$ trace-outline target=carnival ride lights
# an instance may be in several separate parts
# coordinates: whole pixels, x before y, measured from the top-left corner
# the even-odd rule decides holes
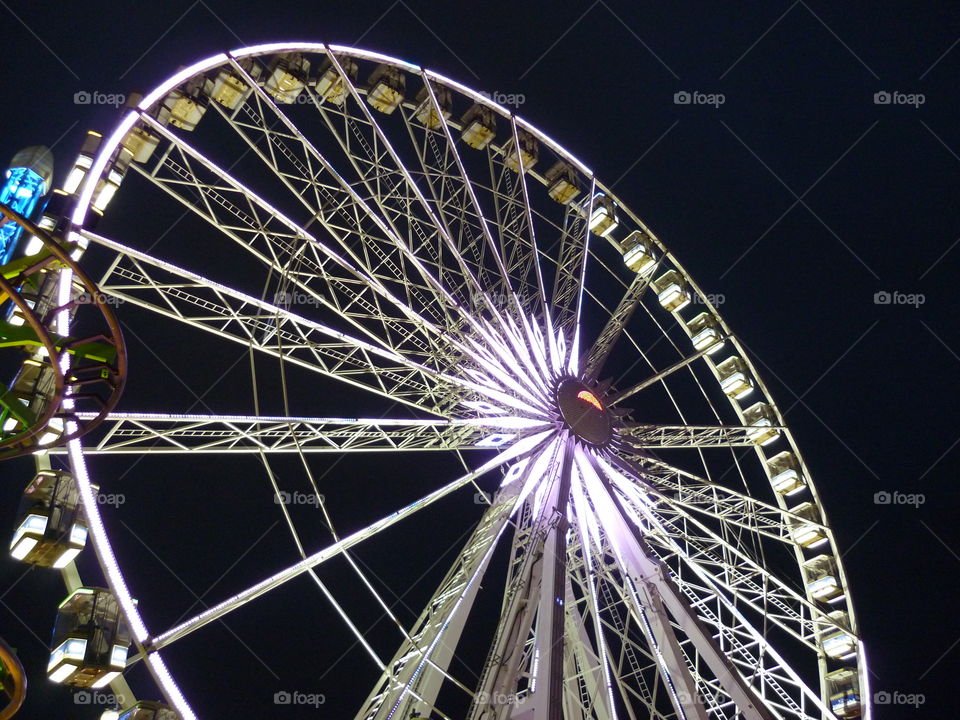
[[[588,390],[582,390],[577,393],[577,398],[591,405],[601,412],[604,409],[597,397],[593,393]]]
[[[33,237],[41,239],[44,247],[40,252],[11,261],[0,269],[0,290],[15,309],[7,321],[0,320],[0,344],[10,352],[25,352],[26,356],[8,389],[0,391],[0,458],[30,453],[62,443],[96,426],[118,402],[125,378],[126,355],[119,324],[97,288],[73,258],[82,250],[79,242],[68,244],[7,206],[0,205],[0,216],[15,223]],[[100,334],[76,336],[68,335],[70,317],[81,307],[88,307],[92,319],[97,311],[105,328]],[[68,431],[69,422],[76,410],[95,409],[94,415]],[[49,227],[57,227],[57,221],[46,213],[41,221]]]
[[[0,204],[10,208],[24,217],[33,218],[42,208],[42,201],[51,188],[53,176],[53,158],[48,148],[41,146],[32,146],[21,150],[15,154],[5,174],[5,181],[0,189]],[[16,222],[0,222],[0,265],[7,265],[12,258],[24,229]]]

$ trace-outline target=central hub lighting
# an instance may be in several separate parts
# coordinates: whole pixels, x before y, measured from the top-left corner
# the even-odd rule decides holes
[[[587,390],[582,390],[577,394],[577,398],[591,404],[599,411],[603,411],[603,408],[600,402],[594,394]]]
[[[569,377],[559,380],[556,392],[556,401],[561,417],[575,436],[592,445],[605,445],[612,438],[612,417],[597,397],[583,382],[575,378]]]

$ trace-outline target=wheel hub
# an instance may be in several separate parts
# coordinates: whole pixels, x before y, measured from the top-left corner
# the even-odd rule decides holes
[[[604,446],[611,440],[613,433],[613,416],[605,404],[605,398],[598,396],[593,388],[577,378],[567,377],[558,382],[556,392],[556,400],[560,416],[568,429],[577,437],[588,444],[596,446]]]

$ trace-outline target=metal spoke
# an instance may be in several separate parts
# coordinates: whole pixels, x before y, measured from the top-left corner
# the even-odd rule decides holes
[[[623,297],[608,319],[603,329],[588,353],[585,369],[586,374],[593,378],[599,377],[603,367],[614,347],[617,340],[625,329],[648,287],[655,271],[651,271],[643,275],[635,276]]]
[[[151,653],[159,650],[293,579],[351,548],[357,544],[385,530],[501,465],[526,455],[541,445],[548,439],[549,433],[541,433],[526,438],[513,445],[479,467],[416,501],[370,525],[343,538],[339,541],[218,604],[159,635],[152,638],[146,645]]]
[[[732,522],[726,512],[709,512],[703,507],[671,502],[668,498],[659,503],[620,487],[624,497],[639,513],[642,505],[656,517],[660,527],[649,535],[652,543],[665,549],[671,557],[682,557],[687,564],[696,564],[706,571],[720,563],[728,570],[715,581],[741,605],[753,608],[761,616],[776,624],[813,650],[817,649],[817,633],[825,627],[839,627],[820,606],[809,601],[791,585],[762,565],[762,558],[755,557],[748,545],[726,532],[723,538],[704,523],[683,511],[693,509],[726,522]],[[618,463],[624,477],[635,479],[643,474],[626,464]],[[816,525],[804,519],[782,511],[788,522]],[[676,555],[671,537],[682,537],[683,551]],[[754,532],[780,540],[786,540],[754,528]]]
[[[176,152],[166,152],[152,172],[133,165],[148,179],[244,248],[296,290],[305,294],[303,304],[313,303],[363,325],[367,332],[375,332],[386,345],[393,343],[392,337],[403,338],[403,347],[419,353],[437,354],[435,338],[443,332],[395,295],[380,281],[335,252],[196,149],[147,116],[146,124],[168,141]],[[343,235],[346,230],[328,222],[325,230]],[[209,179],[201,180],[201,171]]]
[[[163,261],[91,233],[84,233],[84,237],[114,251],[117,255],[100,284],[102,291],[130,303],[219,336],[384,396],[442,414],[450,410],[441,400],[448,395],[442,389],[476,387],[468,382],[440,374],[391,350],[386,350],[272,304],[257,299]]]
[[[438,711],[435,705],[447,668],[452,658],[491,556],[516,509],[521,487],[530,480],[528,474],[499,493],[490,506],[448,573],[388,665],[357,715],[355,720],[373,720],[377,718],[425,716]]]
[[[373,116],[371,110],[361,97],[353,81],[333,53],[330,57],[361,116],[344,112],[341,117],[354,142],[352,146],[331,120],[329,113],[319,102],[315,104],[340,142],[365,188],[394,227],[397,236],[402,236],[396,223],[404,223],[409,230],[410,243],[417,242],[406,249],[407,260],[444,295],[449,303],[466,302],[470,294],[484,299],[483,288],[465,261],[462,250],[455,244],[443,222],[438,218],[423,192],[401,160],[391,142]],[[444,284],[443,279],[452,279],[451,273],[458,266],[462,276]],[[487,302],[488,309],[497,317],[500,313],[494,304]],[[464,313],[460,320],[472,324],[470,313]],[[433,275],[426,266],[430,259],[436,269]],[[369,142],[364,135],[364,126],[369,130]],[[462,288],[463,284],[470,289],[466,293]],[[366,156],[361,163],[360,151]]]
[[[757,443],[755,439],[758,433],[758,427],[754,426],[661,425],[628,424],[621,430],[621,437],[627,446],[637,449],[674,448],[707,448],[756,447]],[[773,426],[773,430],[783,430],[778,426]]]
[[[200,453],[234,454],[339,453],[480,449],[484,439],[507,430],[517,438],[544,427],[540,422],[519,423],[513,418],[482,418],[463,420],[403,420],[373,419],[166,414],[125,412],[109,414],[101,429],[103,436],[84,450],[87,454]]]
[[[593,200],[596,190],[595,178],[590,177],[588,210],[584,212],[574,203],[569,203],[566,208],[560,242],[550,310],[550,314],[554,321],[554,327],[570,336],[579,338],[579,328],[586,277],[587,264],[590,256],[590,234],[588,220],[593,210]]]
[[[636,384],[631,387],[617,393],[607,401],[609,405],[615,405],[631,397],[638,392],[666,379],[673,373],[688,366],[692,363],[706,355],[710,350],[706,349],[689,356],[675,363],[667,368]]]
[[[657,458],[625,454],[623,458],[630,464],[632,474],[646,491],[653,493],[658,499],[683,510],[701,513],[746,530],[792,546],[795,542],[792,531],[801,524],[805,527],[826,531],[826,527],[809,519],[798,516],[779,506],[766,503],[747,494],[707,480],[669,464]]]
[[[490,220],[485,216],[473,183],[469,178],[452,133],[451,126],[441,108],[435,92],[434,85],[429,80],[431,74],[425,73],[428,80],[425,84],[433,110],[439,116],[445,142],[445,147],[455,163],[457,174],[444,175],[444,182],[462,186],[466,197],[470,201],[460,210],[461,222],[466,230],[478,226],[483,238],[483,243],[470,243],[469,248],[476,248],[478,274],[483,286],[483,292],[489,296],[498,287],[502,288],[511,306],[519,313],[520,309],[505,263],[490,229]],[[488,251],[497,268],[497,276],[484,275],[488,270],[483,261]],[[468,222],[470,208],[477,219],[473,225]],[[441,207],[448,207],[445,203]]]
[[[702,615],[701,620],[711,625],[729,645],[726,653],[743,667],[751,668],[765,687],[775,692],[792,712],[802,713],[802,709],[793,694],[784,689],[784,684],[793,685],[802,695],[801,702],[812,703],[819,709],[824,708],[816,693],[807,686],[779,653],[764,643],[763,634],[745,614],[747,608],[753,609],[757,619],[774,622],[814,649],[814,617],[825,614],[772,573],[699,523],[691,523],[689,516],[676,515],[685,528],[681,535],[667,511],[665,523],[657,517],[662,513],[635,496],[631,503],[628,490],[622,497],[628,500],[627,508],[638,526],[647,528],[646,535],[651,542],[669,549],[667,554],[693,573],[687,576],[675,566],[671,575],[673,582]],[[608,472],[611,481],[623,491],[624,487],[617,472]],[[719,562],[726,570],[722,575],[713,570]],[[756,674],[765,663],[771,663],[770,670]],[[703,535],[703,542],[698,544],[697,535]]]
[[[378,214],[299,130],[263,89],[235,60],[234,70],[254,88],[255,105],[249,102],[240,107],[247,117],[240,121],[236,116],[227,119],[228,123],[284,182],[294,195],[311,212],[310,224],[318,220],[327,231],[334,230],[333,235],[356,265],[397,293],[406,295],[407,301],[442,327],[454,326],[459,319],[449,311],[456,307],[404,242],[404,235],[382,205]],[[265,120],[267,112],[284,128],[280,132]],[[350,240],[356,240],[364,250],[362,255],[354,250]],[[257,141],[267,140],[271,153],[264,152]],[[314,94],[313,101],[319,109],[321,103]]]
[[[674,700],[678,713],[706,717],[702,698],[692,678],[665,613],[669,613],[695,648],[700,659],[735,703],[738,710],[746,718],[757,720],[772,720],[773,716],[728,657],[724,653],[687,599],[679,591],[641,539],[637,528],[615,497],[600,490],[598,476],[589,477],[596,468],[585,459],[581,464],[589,494],[598,512],[608,519],[607,533],[617,551],[621,565],[632,578],[634,592],[638,592],[639,612],[645,615],[650,626],[650,643],[663,653],[663,669],[671,676],[673,685],[677,690]],[[662,625],[657,631],[657,622]]]

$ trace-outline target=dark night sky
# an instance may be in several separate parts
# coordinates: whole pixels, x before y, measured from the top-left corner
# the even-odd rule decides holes
[[[955,283],[960,267],[960,137],[956,80],[960,63],[960,9],[948,2],[852,2],[630,3],[619,0],[508,4],[404,2],[247,3],[201,0],[192,3],[0,2],[4,111],[0,116],[0,163],[26,144],[54,144],[61,181],[86,129],[108,130],[116,116],[112,109],[73,104],[76,91],[123,93],[150,88],[176,68],[221,50],[277,40],[327,41],[369,48],[430,67],[477,89],[525,95],[519,114],[571,149],[617,191],[672,250],[705,291],[725,296],[720,312],[747,344],[806,455],[841,547],[874,669],[873,689],[925,694],[925,706],[879,708],[879,717],[949,717],[960,654],[960,624],[955,609],[960,582],[960,536],[956,520],[958,317]],[[144,570],[139,592],[187,599],[170,620],[207,589],[231,564],[229,547],[246,548],[266,531],[265,539],[206,598],[212,601],[282,565],[278,552],[289,557],[289,540],[272,520],[248,516],[238,492],[250,467],[224,462],[209,476],[184,459],[129,474],[121,488],[132,496],[113,527],[124,556]],[[316,591],[303,579],[256,611],[238,613],[232,628],[250,649],[218,628],[191,656],[171,655],[194,694],[254,693],[254,710],[301,675],[284,675],[282,636],[310,629],[319,657],[336,656],[350,643]],[[51,623],[63,590],[57,575],[20,565],[0,558],[0,631],[35,671],[25,718],[98,717],[41,678]],[[412,584],[414,600],[433,588],[435,550],[452,544],[477,516],[451,501],[448,517],[464,521],[421,525],[397,546],[381,543],[362,555],[400,594]],[[397,470],[411,485],[397,484],[382,463],[361,463],[340,477],[357,479],[342,494],[343,517],[371,520],[456,473],[456,464],[408,457]],[[188,407],[194,397],[130,334],[133,383],[158,389]],[[28,461],[5,465],[0,528],[11,526],[18,495],[32,472]],[[315,668],[302,676],[329,697],[328,716],[354,708],[363,699],[323,680]],[[925,494],[922,507],[875,505],[874,494],[882,490]],[[723,93],[720,108],[674,104],[675,92]],[[923,93],[922,107],[874,104],[875,92]],[[920,307],[874,304],[880,291],[924,294]],[[201,394],[221,372],[198,365],[185,383]],[[94,463],[101,476],[121,475],[131,463]],[[146,237],[163,234],[162,215],[143,218]],[[189,346],[153,347],[158,355],[189,353]],[[229,398],[230,377],[207,398]],[[203,684],[206,667],[218,666],[213,687]],[[125,525],[155,543],[146,551]],[[208,706],[239,711],[244,705],[228,701]],[[274,680],[253,655],[278,669]],[[144,316],[128,317],[133,334]]]

